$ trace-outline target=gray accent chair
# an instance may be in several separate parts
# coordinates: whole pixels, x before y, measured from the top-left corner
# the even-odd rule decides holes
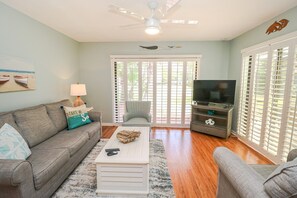
[[[73,106],[69,100],[64,100],[57,102],[48,104],[44,104],[36,106],[4,113],[0,113],[0,127],[7,123],[15,128],[23,137],[28,144],[32,153],[27,160],[22,160],[0,159],[0,198],[45,198],[50,197],[83,159],[97,143],[100,139],[101,133],[101,112],[89,111],[89,117],[94,122],[71,130],[67,130],[67,121],[64,111],[60,106]]]
[[[218,179],[217,198],[267,198],[271,197],[267,192],[264,185],[266,180],[280,165],[248,165],[230,150],[224,147],[219,147],[215,149],[213,156],[219,168],[218,175]],[[297,157],[297,149],[293,149],[288,155],[287,160],[289,162],[293,160]]]
[[[126,111],[124,115],[123,116],[123,126],[137,126],[150,127],[151,125],[151,116],[150,112],[151,102],[149,101],[126,101]]]

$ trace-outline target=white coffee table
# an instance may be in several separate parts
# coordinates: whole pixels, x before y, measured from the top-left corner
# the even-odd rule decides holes
[[[101,195],[125,197],[129,196],[130,197],[134,196],[139,197],[146,197],[149,192],[149,127],[119,127],[114,133],[95,160],[97,172],[97,194]],[[126,144],[121,143],[116,137],[116,133],[123,130],[131,130],[140,131],[141,133],[140,137],[133,142]],[[108,148],[119,148],[120,150],[117,155],[112,156],[108,156],[104,150]]]

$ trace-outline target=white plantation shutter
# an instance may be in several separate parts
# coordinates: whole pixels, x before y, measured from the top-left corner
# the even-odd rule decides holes
[[[270,78],[270,82],[268,98],[267,119],[264,139],[264,143],[263,148],[273,155],[277,155],[281,129],[282,123],[283,111],[285,110],[284,105],[285,92],[286,84],[286,77],[288,66],[287,62],[288,56],[288,47],[283,48],[279,48],[272,51],[272,61]]]
[[[297,63],[296,47],[297,41],[295,37],[294,38],[269,44],[261,47],[257,46],[257,49],[248,51],[243,53],[242,66],[242,72],[240,98],[238,116],[238,133],[241,139],[248,143],[253,147],[269,157],[273,161],[278,162],[285,160],[289,151],[294,148],[297,148],[297,134],[295,126],[297,126],[296,110],[297,86]]]
[[[184,114],[182,114],[182,116],[184,115],[184,123],[187,125],[189,125],[191,121],[191,113],[192,105],[191,107],[193,95],[192,97],[193,89],[193,79],[198,79],[198,66],[199,62],[197,61],[187,61],[186,64],[186,71],[184,71],[183,75],[185,76],[185,80],[184,89],[187,91],[183,92],[185,98],[186,99],[182,101],[186,104],[181,105],[185,108],[184,110]]]
[[[127,86],[127,98],[130,100],[139,100],[139,82],[140,84],[139,77],[139,64],[142,64],[138,62],[127,62],[127,80],[126,78]]]
[[[142,62],[142,67],[141,69],[142,71],[138,73],[142,76],[138,79],[142,78],[141,83],[142,96],[140,99],[140,100],[145,101],[151,101],[151,107],[155,106],[154,105],[154,80],[153,76],[154,72],[154,66],[153,62]],[[151,108],[151,113],[153,117],[154,114],[154,108]],[[154,119],[154,117],[151,118]]]
[[[182,119],[182,105],[181,100],[183,96],[183,77],[184,69],[187,68],[183,66],[184,64],[183,62],[179,61],[172,61],[171,64],[171,77],[172,75],[171,82],[171,98],[172,98],[170,102],[170,123],[174,124],[178,124],[181,123]]]
[[[169,85],[168,78],[168,68],[169,63],[167,61],[163,61],[161,62],[157,62],[156,69],[156,111],[153,122],[155,123],[162,124],[168,124],[167,120],[168,104],[168,83]]]
[[[251,85],[251,73],[252,61],[253,59],[251,55],[249,55],[243,57],[243,65],[241,77],[241,87],[238,116],[238,133],[242,136],[246,137],[247,135],[248,126],[249,114],[248,115],[249,107],[249,100]]]
[[[125,111],[124,106],[126,100],[134,100],[151,101],[151,107],[152,121],[155,126],[159,125],[162,126],[187,126],[190,124],[191,114],[192,95],[193,85],[193,80],[198,78],[199,61],[200,57],[185,57],[181,56],[180,58],[176,57],[159,58],[157,57],[133,58],[125,57],[112,57],[111,60],[113,67],[114,89],[114,122],[122,122],[122,116]]]
[[[269,52],[266,51],[258,53],[255,56],[255,60],[253,68],[254,68],[253,73],[254,73],[252,86],[253,86],[251,94],[251,104],[250,119],[249,134],[248,139],[252,142],[258,145],[260,144],[262,126],[263,122],[264,104],[265,90],[266,80],[266,76],[268,57],[268,53]]]
[[[124,81],[124,62],[120,62],[114,62],[114,103],[114,120],[116,120],[118,122],[122,122],[122,116],[120,116],[121,112],[123,112],[125,111],[124,106],[125,108],[125,102],[124,104],[125,99],[124,86],[125,88]]]
[[[291,47],[295,50],[294,51],[292,57],[293,58],[292,62],[293,62],[291,81],[290,96],[289,100],[286,124],[283,149],[282,155],[282,159],[285,160],[290,150],[297,148],[297,45]],[[289,64],[290,64],[291,60],[288,60]]]

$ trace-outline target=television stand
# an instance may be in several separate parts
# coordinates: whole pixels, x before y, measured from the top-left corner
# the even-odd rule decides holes
[[[209,103],[210,102],[205,102],[197,101],[193,103],[196,105],[208,105]]]
[[[212,104],[208,105],[203,105],[197,104],[193,105],[192,106],[192,117],[190,127],[191,131],[195,131],[227,139],[230,136],[231,132],[232,117],[233,107],[228,105],[224,106],[212,106]],[[213,123],[210,121],[206,121],[210,119],[215,122],[214,123],[213,125],[209,125]]]

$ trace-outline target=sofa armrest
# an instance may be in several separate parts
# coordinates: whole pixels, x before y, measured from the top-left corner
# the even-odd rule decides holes
[[[99,122],[100,126],[99,137],[101,137],[102,133],[102,113],[100,112],[94,111],[92,110],[88,112],[90,119],[95,122]]]
[[[223,173],[228,180],[239,195],[243,198],[268,197],[269,197],[264,190],[263,181],[264,183],[264,178],[262,177],[254,170],[228,149],[223,147],[219,147],[215,149],[215,150],[213,155],[218,166],[220,171]]]
[[[152,117],[150,113],[148,115],[147,113],[147,118],[148,122],[151,122],[151,117]]]
[[[93,111],[89,111],[88,113],[91,120],[93,121],[100,122],[101,124],[102,120],[102,116],[101,112]]]
[[[133,114],[129,113],[128,114],[127,112],[123,114],[123,122],[126,122],[133,117]]]
[[[295,159],[297,156],[297,149],[294,149],[290,151],[287,157],[287,161],[291,161]]]
[[[0,162],[0,186],[16,186],[28,180],[28,176],[27,178],[26,175],[31,175],[31,179],[33,178],[33,174],[32,169],[30,162],[23,160],[17,160],[1,159]]]

